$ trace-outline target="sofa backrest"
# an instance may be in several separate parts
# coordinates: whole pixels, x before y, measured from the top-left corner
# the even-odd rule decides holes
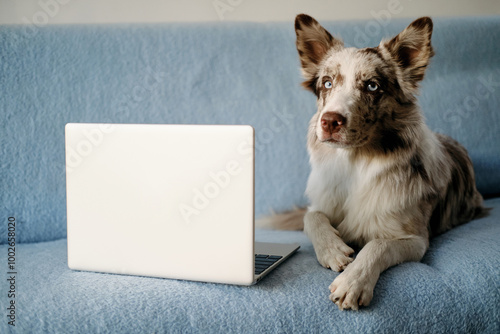
[[[234,124],[252,124],[256,130],[256,216],[308,203],[303,195],[309,171],[305,137],[308,123],[316,108],[314,95],[302,89],[293,23],[232,23],[72,26],[0,26],[0,117],[1,123],[0,206],[1,218],[16,217],[18,242],[33,242],[66,237],[64,125],[70,122]],[[500,101],[500,17],[435,19],[433,42],[436,52],[422,86],[420,101],[430,127],[453,136],[466,146],[474,162],[479,190],[485,194],[500,194],[500,116],[498,108]],[[334,35],[342,37],[347,45],[359,47],[376,46],[382,37],[391,37],[403,29],[411,20],[374,21],[360,22],[322,22]],[[7,223],[0,226],[0,241],[6,243]]]

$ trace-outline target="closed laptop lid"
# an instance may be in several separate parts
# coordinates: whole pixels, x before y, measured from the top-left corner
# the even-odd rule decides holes
[[[252,284],[254,277],[254,131],[251,126],[207,125],[70,124],[66,124],[66,156],[68,243],[68,264],[71,269],[238,284]]]

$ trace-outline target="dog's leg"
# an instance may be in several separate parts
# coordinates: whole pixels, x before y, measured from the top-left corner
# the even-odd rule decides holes
[[[307,212],[304,218],[304,230],[312,242],[318,260],[323,267],[330,268],[335,271],[341,271],[353,260],[350,256],[354,251],[348,246],[344,242],[340,237],[338,232],[331,224],[327,216],[321,212],[314,211],[312,212]]]
[[[404,239],[376,239],[367,243],[359,253],[353,263],[347,267],[345,271],[338,276],[329,287],[331,293],[329,298],[337,304],[340,309],[352,309],[357,310],[359,306],[368,306],[373,296],[373,291],[381,272],[392,266],[403,262],[412,261],[420,261],[426,251],[428,246],[428,242],[426,238],[417,236]]]

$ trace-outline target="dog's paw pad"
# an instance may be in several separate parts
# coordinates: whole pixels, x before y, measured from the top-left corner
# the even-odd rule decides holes
[[[338,276],[329,286],[330,294],[329,298],[342,310],[347,309],[358,310],[360,306],[368,306],[373,296],[373,288],[369,282],[364,280],[360,276],[344,272]]]

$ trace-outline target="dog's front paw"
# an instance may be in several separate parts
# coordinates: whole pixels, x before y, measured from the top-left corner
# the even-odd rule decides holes
[[[356,267],[349,267],[334,280],[329,287],[331,293],[330,298],[341,310],[348,309],[358,310],[360,306],[368,306],[373,296],[373,290],[377,280],[364,274],[355,268]]]
[[[332,243],[325,247],[320,248],[316,251],[316,255],[319,262],[323,267],[332,269],[333,270],[339,272],[345,269],[354,259],[349,256],[354,253],[354,250],[345,244],[341,240],[340,242]]]

